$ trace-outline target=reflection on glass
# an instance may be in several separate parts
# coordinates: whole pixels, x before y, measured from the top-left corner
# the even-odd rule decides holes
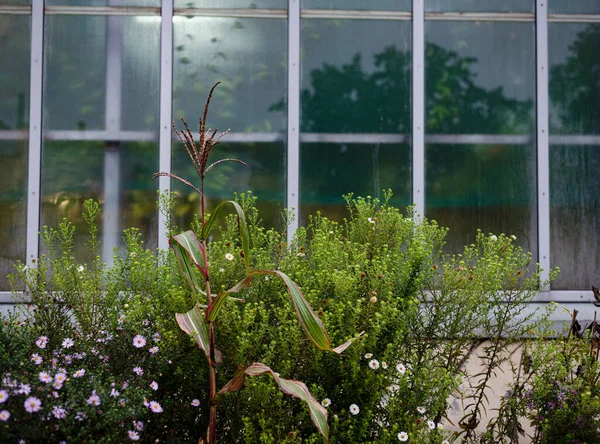
[[[391,188],[394,194],[390,204],[402,208],[411,203],[411,161],[410,146],[406,144],[343,144],[303,143],[301,147],[301,163],[300,168],[301,178],[300,225],[306,225],[309,216],[317,211],[330,218],[339,221],[348,216],[343,196],[352,192],[356,196],[382,198],[382,190]]]
[[[352,10],[378,10],[401,11],[411,11],[412,7],[412,3],[411,0],[303,0],[301,5],[303,9],[329,9]]]
[[[534,0],[503,0],[499,1],[465,0],[425,0],[425,11],[457,12],[488,12],[519,13],[528,12],[530,13],[534,11]],[[564,1],[562,0],[553,0],[556,1]]]
[[[160,19],[156,17],[114,16],[71,16],[51,15],[46,18],[45,75],[44,82],[44,135],[42,177],[42,223],[54,227],[64,216],[74,221],[81,233],[76,246],[80,259],[85,260],[85,230],[81,216],[83,202],[90,197],[99,200],[103,209],[102,217],[98,222],[104,247],[102,253],[103,259],[110,263],[113,248],[120,244],[121,230],[134,226],[140,229],[149,248],[156,247],[156,184],[150,179],[158,167],[157,162],[158,147],[156,142],[127,142],[120,140],[119,131],[146,131],[146,137],[151,140],[157,129],[158,115]],[[100,130],[98,141],[79,141],[79,130]],[[140,35],[144,35],[144,45],[139,44]],[[57,133],[52,130],[71,130]]]
[[[174,0],[174,8],[231,8],[254,9],[287,9],[287,0]]]
[[[4,5],[19,6],[24,5],[26,6],[31,5],[31,0],[0,0],[0,5]]]
[[[427,22],[426,27],[426,129],[428,133],[447,134],[534,134],[534,99],[535,87],[534,26],[528,23]]]
[[[285,145],[281,143],[228,143],[224,135],[223,142],[215,147],[211,154],[209,163],[225,158],[236,158],[245,162],[247,166],[232,162],[223,162],[206,174],[205,191],[207,198],[207,209],[209,213],[214,206],[224,200],[232,200],[235,193],[244,193],[251,191],[258,198],[257,207],[265,226],[283,229],[281,216],[285,206],[285,192],[286,188],[285,175]],[[172,190],[178,193],[174,217],[174,224],[181,229],[189,229],[194,216],[200,214],[200,195],[177,180],[172,180]],[[199,179],[183,145],[178,141],[173,143],[172,160],[172,172],[199,187]]]
[[[15,141],[0,141],[0,165],[2,165],[2,172],[0,179],[0,291],[10,290],[5,276],[14,271],[13,267],[17,260],[25,261],[26,237],[27,185],[27,154],[28,144],[27,140]]]
[[[550,157],[551,205],[551,265],[560,267],[561,272],[558,278],[552,285],[553,289],[573,289],[590,290],[591,285],[598,285],[600,265],[600,251],[597,247],[600,243],[600,145],[596,139],[600,134],[600,24],[584,24],[552,23],[549,27],[549,45],[550,77],[549,81],[551,137]],[[562,139],[557,141],[556,136]]]
[[[559,267],[561,272],[558,278],[552,285],[553,290],[590,290],[592,285],[598,286],[600,279],[600,215],[600,145],[584,146],[570,145],[566,146],[552,145],[550,151],[551,173],[551,188],[550,192],[551,204],[551,263],[553,267]]]
[[[189,122],[197,122],[202,111],[207,94],[214,83],[221,81],[221,85],[215,90],[208,119],[208,125],[223,130],[230,128],[235,132],[285,132],[287,115],[275,112],[270,108],[285,97],[287,92],[287,22],[280,19],[250,19],[199,17],[174,17],[174,60],[173,115],[176,120],[184,116]]]
[[[0,53],[5,61],[11,62],[0,64],[0,134],[13,135],[6,140],[0,140],[0,162],[2,174],[0,174],[0,291],[10,290],[5,275],[14,271],[13,266],[17,260],[25,261],[27,179],[28,126],[29,114],[30,32],[30,17],[17,15],[0,15]]]
[[[549,60],[550,68],[549,91],[551,103],[550,114],[551,134],[595,134],[600,135],[600,24],[594,24],[550,23],[549,28]]]
[[[87,226],[81,216],[85,200],[92,198],[100,202],[103,210],[115,203],[106,201],[107,185],[104,180],[108,158],[115,155],[119,157],[119,169],[110,171],[117,178],[108,186],[118,184],[117,192],[119,196],[118,225],[120,230],[131,227],[140,228],[146,247],[152,249],[157,247],[156,186],[151,177],[158,167],[157,143],[143,142],[111,143],[78,141],[74,142],[46,141],[44,145],[44,151],[42,167],[42,192],[41,225],[56,227],[65,217],[77,226],[76,253],[78,260],[89,261],[89,252],[86,247],[87,237]],[[104,235],[102,219],[99,223],[101,241]]]
[[[411,130],[410,112],[411,82],[411,26],[410,22],[358,20],[328,20],[315,19],[302,21],[302,56],[301,128],[305,132],[346,133],[397,133],[408,134]]]
[[[464,245],[474,242],[477,228],[485,232],[513,234],[517,237],[517,242],[527,251],[532,252],[534,263],[537,256],[537,222],[535,206],[536,179],[535,166],[535,151],[533,145],[438,145],[428,144],[426,148],[426,195],[427,217],[449,228],[447,251],[454,253],[462,251]]]
[[[17,15],[0,15],[0,52],[5,62],[0,64],[0,131],[7,130],[28,129],[30,62],[30,17]]]
[[[52,6],[56,5],[67,6],[117,6],[140,7],[156,7],[160,6],[161,0],[46,0],[46,4]]]
[[[549,13],[585,14],[600,14],[600,3],[596,0],[576,0],[572,1],[558,0],[548,0]]]
[[[426,24],[426,129],[429,134],[454,135],[454,139],[442,144],[427,144],[426,149],[426,215],[451,229],[447,251],[460,252],[464,245],[473,242],[477,230],[516,235],[520,244],[535,257],[537,249],[535,197],[536,190],[535,147],[530,143],[511,145],[511,139],[484,140],[487,136],[522,134],[534,137],[534,94],[535,90],[534,39],[533,25],[528,23],[501,23],[431,22]],[[484,139],[481,145],[469,145],[467,139],[461,143],[463,134],[481,134]]]
[[[105,129],[107,117],[106,110],[107,94],[119,102],[121,120],[112,126],[124,130],[157,130],[158,108],[160,17],[59,16],[51,15],[46,17],[44,113],[44,130],[60,129],[99,130]],[[107,52],[110,48],[114,56],[110,72],[107,65]],[[140,35],[144,35],[144,45],[139,44]],[[108,113],[110,118],[116,114],[112,108]]]

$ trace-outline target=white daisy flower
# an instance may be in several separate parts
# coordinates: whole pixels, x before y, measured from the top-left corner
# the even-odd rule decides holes
[[[427,424],[430,430],[434,430],[436,427],[436,426],[435,422],[431,420],[427,420]]]
[[[360,412],[360,408],[355,404],[351,404],[349,408],[350,412],[352,415],[356,415]]]
[[[230,261],[232,261],[234,258],[233,254],[229,253],[228,252],[225,256],[226,259]]]
[[[442,423],[438,423],[437,426],[437,428],[441,430],[441,429],[445,428],[444,427]]]
[[[420,406],[416,408],[418,409],[417,410],[420,414],[424,414],[426,411],[426,409],[424,407]]]
[[[328,398],[326,398],[322,400],[321,403],[322,406],[327,408],[328,407],[331,405],[331,400]]]
[[[381,365],[383,369],[387,369],[388,367],[388,365],[384,360],[381,364]]]
[[[378,360],[374,359],[372,359],[369,363],[369,367],[374,370],[377,370],[379,368],[380,364]]]
[[[77,271],[81,273],[82,272],[84,271],[84,267],[85,266],[81,265],[77,268]]]
[[[403,364],[399,363],[396,366],[396,371],[402,375],[406,372],[406,368]]]
[[[444,439],[441,444],[450,444],[450,441],[446,439]]]
[[[492,235],[490,238],[493,242],[497,242],[498,239],[496,235]]]
[[[373,355],[372,353],[366,353],[364,356],[365,359],[371,359]]]
[[[409,436],[406,432],[402,431],[397,435],[399,440],[399,441],[406,442],[408,440]]]

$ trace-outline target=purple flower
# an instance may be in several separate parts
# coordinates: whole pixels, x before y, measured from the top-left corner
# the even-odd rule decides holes
[[[35,363],[36,365],[40,365],[41,364],[43,360],[41,356],[39,354],[35,353],[31,355],[31,361]]]
[[[150,348],[149,351],[152,355],[156,354],[159,350],[159,347],[155,346],[154,346]]]
[[[74,378],[79,378],[84,376],[86,372],[85,369],[79,369],[81,370],[77,370],[73,375]]]
[[[22,394],[27,395],[31,392],[31,387],[29,384],[25,384],[21,383],[19,388],[16,393],[18,394]]]
[[[159,413],[163,412],[163,408],[162,407],[158,402],[154,401],[150,401],[149,404],[149,408],[155,413]]]
[[[133,340],[133,346],[137,348],[141,348],[145,346],[146,344],[146,338],[141,335],[136,335]]]
[[[8,391],[3,389],[1,390],[0,391],[0,404],[1,404],[7,401],[9,397]]]
[[[133,421],[133,425],[136,430],[139,431],[143,431],[144,427],[144,423],[141,421]]]
[[[200,405],[200,401],[198,399],[194,399],[191,401],[191,405],[195,407],[198,407]]]
[[[41,402],[38,398],[34,397],[30,397],[25,400],[24,405],[26,411],[30,413],[38,412],[41,408]]]
[[[70,338],[65,338],[62,342],[62,347],[66,349],[72,348],[71,347],[74,345],[74,341]]]
[[[7,410],[4,410],[0,411],[0,421],[6,422],[10,417],[11,415],[9,411]]]
[[[91,396],[86,400],[87,404],[95,406],[99,406],[101,403],[100,397],[97,395],[95,391],[93,391]]]
[[[41,336],[36,340],[36,344],[39,348],[43,349],[46,347],[48,340],[49,339],[45,336]]]
[[[140,437],[139,438],[139,433],[138,433],[135,431],[130,430],[128,431],[128,435],[130,439],[130,440],[134,441],[138,441]]]
[[[143,375],[144,372],[142,368],[137,366],[133,368],[133,372],[140,376]]]
[[[155,381],[151,381],[153,382],[150,385],[150,386],[154,391],[158,390],[158,385]]]
[[[66,416],[66,411],[65,409],[61,407],[55,406],[52,411],[52,415],[53,414],[55,418],[60,419],[64,419]]]

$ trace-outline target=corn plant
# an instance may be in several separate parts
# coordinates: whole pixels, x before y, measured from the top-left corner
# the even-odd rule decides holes
[[[181,329],[193,338],[208,360],[209,370],[209,388],[210,410],[209,423],[206,440],[200,439],[201,443],[216,444],[217,406],[219,396],[242,389],[245,378],[265,374],[271,375],[283,393],[299,398],[307,404],[312,421],[328,443],[329,437],[329,427],[327,421],[327,412],[312,395],[305,384],[300,381],[285,379],[266,365],[257,362],[244,369],[240,369],[226,385],[217,391],[217,370],[222,361],[222,355],[215,345],[215,322],[226,302],[243,300],[232,296],[251,285],[253,278],[262,275],[273,275],[282,280],[291,296],[298,319],[310,340],[320,349],[339,354],[361,335],[357,335],[338,347],[333,347],[323,324],[304,297],[299,287],[289,276],[278,270],[257,270],[252,268],[248,229],[244,212],[236,201],[225,201],[216,206],[210,215],[206,214],[204,188],[205,174],[221,162],[232,161],[246,165],[238,159],[226,158],[207,165],[210,153],[227,131],[217,135],[217,130],[206,129],[208,109],[213,92],[219,81],[210,90],[199,125],[199,143],[195,141],[186,121],[182,119],[184,130],[178,131],[174,122],[172,127],[186,149],[200,180],[200,189],[184,178],[165,172],[155,173],[154,177],[165,176],[178,180],[199,193],[201,197],[200,234],[190,230],[171,237],[169,243],[175,254],[184,276],[194,294],[205,300],[206,304],[197,304],[187,313],[175,315]],[[218,294],[212,292],[210,284],[210,271],[207,250],[208,239],[218,217],[225,206],[231,206],[236,213],[245,267],[245,277],[231,288]]]

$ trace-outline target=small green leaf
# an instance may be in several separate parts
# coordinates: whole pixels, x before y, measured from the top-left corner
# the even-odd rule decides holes
[[[254,377],[266,373],[270,374],[278,385],[282,392],[298,398],[305,402],[309,409],[311,419],[321,434],[324,436],[327,443],[329,442],[329,427],[327,421],[328,414],[326,410],[312,395],[305,384],[300,381],[285,379],[281,377],[269,367],[261,363],[254,363],[246,369],[237,373],[218,393],[221,394],[238,391],[242,388],[246,376]]]
[[[242,242],[242,245],[246,270],[246,274],[250,274],[250,266],[251,262],[250,258],[249,237],[247,225],[244,212],[240,205],[234,201],[223,201],[213,211],[209,218],[205,223],[202,229],[202,239],[206,240],[212,229],[223,206],[228,203],[232,205],[237,213],[238,217],[239,234]]]
[[[176,319],[179,326],[183,331],[194,338],[199,347],[204,353],[210,364],[210,347],[208,327],[206,323],[204,314],[198,304],[192,309],[185,314],[176,313]],[[215,350],[215,363],[219,365],[222,361],[222,356],[219,351]]]
[[[198,239],[193,231],[189,230],[184,233],[171,237],[169,243],[176,255],[179,264],[188,283],[192,289],[203,293],[200,283],[193,269],[192,264],[196,266],[206,278],[208,275],[206,270],[202,265],[204,261],[204,246]]]

